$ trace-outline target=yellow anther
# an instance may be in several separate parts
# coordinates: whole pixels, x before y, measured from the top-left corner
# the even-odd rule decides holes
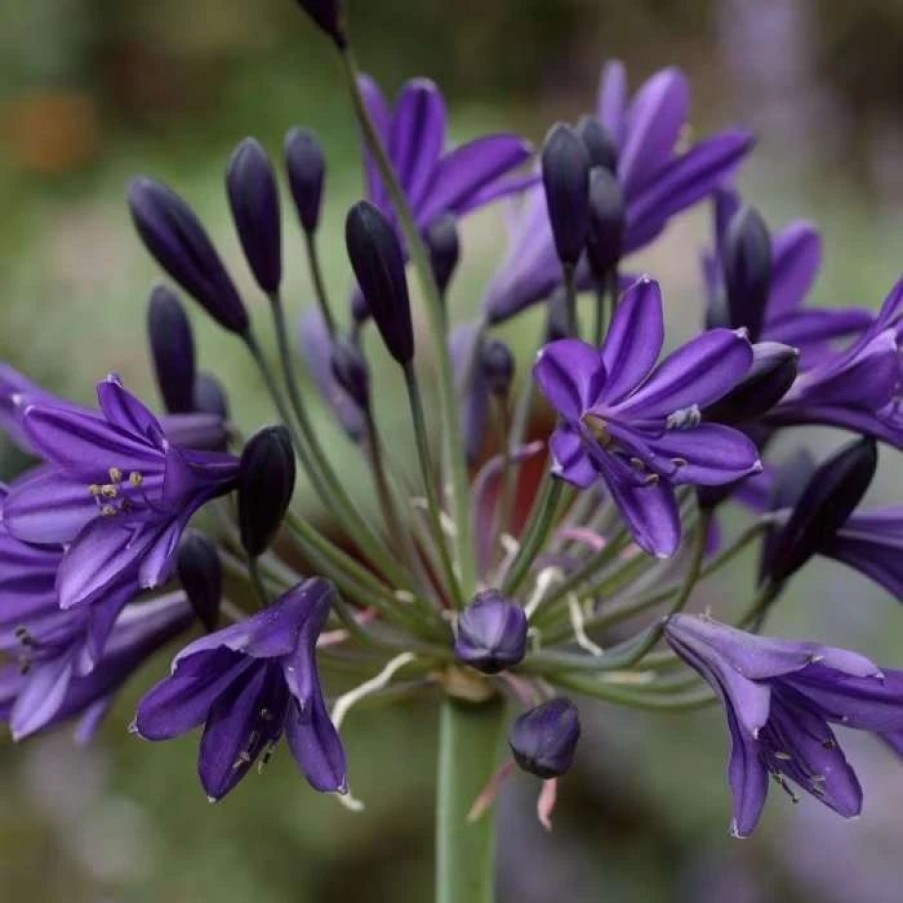
[[[101,516],[108,517],[114,516],[117,512],[117,509],[113,506],[108,504],[102,505],[101,512]]]
[[[100,496],[102,490],[100,485],[96,484],[92,484],[88,486],[88,492],[92,497],[96,497]]]
[[[122,472],[119,468],[115,467],[111,467],[109,470],[109,474],[111,482],[116,483],[120,483],[122,480]]]
[[[106,498],[115,498],[117,494],[117,489],[114,485],[110,484],[106,484],[101,487],[101,491],[102,495]]]
[[[128,479],[130,484],[134,487],[138,487],[142,484],[143,478],[141,473],[136,471],[132,471],[129,475]]]

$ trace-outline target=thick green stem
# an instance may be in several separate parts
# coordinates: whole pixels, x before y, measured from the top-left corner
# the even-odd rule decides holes
[[[499,697],[476,705],[447,697],[441,708],[436,823],[436,903],[493,903],[494,827],[491,810],[472,823],[468,819],[468,812],[495,770],[504,720],[505,704]]]

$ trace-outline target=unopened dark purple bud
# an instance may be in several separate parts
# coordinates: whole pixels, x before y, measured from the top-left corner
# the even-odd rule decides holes
[[[135,178],[128,185],[128,205],[137,230],[145,246],[161,267],[223,327],[238,334],[244,334],[249,326],[248,316],[237,290],[207,234],[193,212],[181,198],[165,185],[147,178]]]
[[[547,301],[547,314],[545,336],[546,343],[550,343],[561,339],[570,338],[570,332],[568,305],[566,292],[562,287],[554,291]]]
[[[394,231],[382,213],[369,201],[360,201],[351,208],[346,219],[346,244],[349,258],[368,309],[378,328],[389,353],[404,367],[412,361],[414,354],[413,326],[402,250]]]
[[[308,233],[315,232],[319,223],[326,166],[325,158],[319,142],[312,132],[295,127],[286,134],[284,146],[284,154],[290,189],[298,216],[304,230]]]
[[[217,629],[222,592],[222,566],[216,546],[200,532],[190,531],[185,535],[180,543],[177,560],[177,575],[188,600],[201,622],[209,633]]]
[[[577,707],[568,699],[559,697],[537,707],[520,716],[509,729],[508,742],[517,764],[524,770],[545,779],[561,776],[571,768],[580,734],[580,725]]]
[[[587,259],[594,276],[599,280],[605,277],[619,262],[623,253],[623,245],[626,223],[625,207],[622,190],[615,177],[607,169],[595,168],[591,171],[589,194],[589,224],[586,243]]]
[[[199,372],[195,379],[193,391],[193,410],[199,413],[215,414],[221,417],[224,421],[229,419],[230,413],[228,399],[225,389],[216,377],[206,372]]]
[[[731,391],[714,404],[703,411],[704,420],[728,424],[734,424],[753,420],[765,414],[782,399],[795,380],[798,369],[799,353],[797,349],[775,342],[761,342],[753,345],[753,364],[744,379]]]
[[[433,222],[426,231],[425,240],[429,252],[433,274],[441,295],[444,297],[459,261],[460,255],[460,242],[456,219],[450,214],[445,214]]]
[[[461,613],[458,620],[454,653],[457,660],[487,674],[496,674],[519,663],[525,655],[528,628],[526,614],[521,606],[494,590],[487,590],[476,595],[469,605]]]
[[[490,391],[497,396],[503,397],[507,395],[514,377],[515,365],[514,357],[507,344],[499,340],[486,341],[482,346],[480,363]]]
[[[332,347],[331,362],[332,372],[337,382],[360,408],[365,411],[369,409],[370,401],[370,377],[368,364],[360,347],[346,337],[342,336],[336,339]]]
[[[256,557],[264,552],[276,534],[291,501],[295,482],[295,458],[289,433],[283,425],[262,428],[246,444],[240,460],[238,483],[238,514],[241,542],[249,556]]]
[[[228,165],[226,179],[229,201],[235,227],[246,258],[257,283],[264,292],[271,295],[278,291],[282,275],[281,223],[278,191],[274,169],[266,152],[256,139],[246,138],[237,147]]]
[[[799,498],[787,523],[773,534],[773,539],[769,543],[769,560],[763,563],[763,574],[776,583],[782,583],[805,564],[813,555],[827,547],[862,499],[870,484],[877,466],[877,447],[874,438],[862,438],[844,447],[816,469]]]
[[[343,8],[341,0],[298,0],[300,6],[313,20],[319,28],[335,41],[336,45],[341,49],[345,48],[347,41],[344,31],[344,19]]]
[[[182,304],[174,293],[165,287],[159,286],[152,291],[148,305],[147,323],[154,373],[166,410],[174,414],[194,412],[195,350],[191,326]]]
[[[617,164],[617,148],[609,132],[595,116],[583,116],[578,123],[577,131],[584,143],[588,152],[591,168],[601,167],[611,173],[615,173]]]
[[[583,251],[589,227],[589,186],[590,158],[584,142],[571,126],[559,122],[549,131],[542,152],[542,174],[550,223],[559,259],[566,265],[576,265]]]
[[[746,327],[751,342],[757,342],[761,333],[771,282],[771,238],[765,222],[754,208],[745,205],[731,218],[724,241],[723,260],[726,299],[732,328]]]

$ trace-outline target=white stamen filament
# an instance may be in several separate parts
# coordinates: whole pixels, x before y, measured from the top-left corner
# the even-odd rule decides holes
[[[600,656],[604,655],[604,650],[592,641],[585,633],[585,617],[580,605],[578,597],[575,593],[568,594],[568,606],[571,623],[577,644],[582,648],[588,651],[595,656]]]

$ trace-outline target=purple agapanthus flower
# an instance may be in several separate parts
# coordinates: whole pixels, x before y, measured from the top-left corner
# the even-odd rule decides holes
[[[675,615],[666,624],[665,637],[672,648],[712,686],[724,705],[732,746],[727,774],[733,797],[732,833],[743,838],[753,831],[763,810],[770,775],[789,792],[789,780],[846,818],[858,816],[862,803],[862,789],[829,724],[883,734],[903,729],[903,672],[879,669],[872,661],[856,653],[808,642],[797,642],[759,637],[696,615]]]
[[[575,339],[555,341],[541,350],[534,368],[534,378],[562,419],[549,442],[555,475],[583,489],[602,479],[640,547],[654,555],[669,556],[676,550],[680,537],[680,521],[673,487],[680,484],[715,485],[728,484],[760,469],[756,446],[741,432],[719,424],[701,422],[699,410],[724,395],[742,379],[753,361],[752,349],[742,330],[712,329],[674,352],[656,367],[664,338],[662,299],[657,283],[645,277],[623,295],[601,349]]]
[[[116,693],[129,676],[162,646],[188,628],[194,615],[183,594],[175,594],[128,606],[117,618],[99,660],[90,668],[79,667],[72,655],[73,644],[53,645],[64,638],[47,631],[27,634],[19,661],[0,667],[0,719],[9,723],[14,738],[18,740],[75,717],[81,717],[75,736],[83,743],[91,738],[112,703]],[[70,616],[70,621],[85,611],[62,613]]]
[[[343,747],[324,703],[315,661],[315,645],[328,615],[333,588],[327,581],[314,577],[299,584],[266,609],[248,619],[193,642],[175,658],[171,675],[146,694],[138,706],[134,729],[142,738],[158,741],[173,738],[204,724],[198,763],[200,780],[210,800],[219,800],[241,780],[259,756],[268,757],[284,732],[290,750],[310,784],[320,792],[346,792],[346,768]]]
[[[679,146],[689,111],[689,89],[685,76],[675,68],[661,70],[648,79],[628,103],[624,66],[613,60],[603,70],[596,114],[617,151],[616,174],[626,206],[626,227],[622,251],[625,256],[643,247],[660,234],[671,217],[710,195],[715,188],[730,177],[754,143],[750,133],[729,129],[684,149]],[[508,254],[489,285],[482,305],[491,321],[505,320],[531,304],[547,297],[562,280],[561,268],[554,245],[542,186],[531,189],[526,195],[510,237]],[[579,284],[589,285],[589,272],[584,263],[578,271]]]
[[[767,423],[776,426],[819,424],[838,427],[869,436],[903,449],[903,408],[900,395],[903,384],[901,365],[901,341],[903,337],[903,277],[894,286],[882,305],[879,313],[866,330],[845,349],[821,357],[818,363],[800,373],[783,399],[765,418]]]
[[[822,254],[821,236],[812,223],[797,220],[772,236],[770,289],[764,311],[752,313],[750,319],[762,323],[760,340],[778,342],[800,350],[800,368],[811,367],[830,353],[838,340],[852,338],[868,328],[872,321],[872,314],[867,310],[855,308],[806,308],[804,302],[814,283],[821,266]],[[722,259],[724,242],[729,222],[740,208],[740,197],[734,189],[724,188],[717,190],[713,199],[714,248],[703,256],[703,272],[710,306],[719,304],[725,289]],[[739,322],[730,325],[737,326],[747,325]]]
[[[445,214],[461,217],[499,198],[518,191],[533,181],[533,177],[512,177],[512,172],[529,158],[532,149],[528,143],[513,134],[493,134],[470,141],[451,150],[447,149],[447,112],[445,102],[437,86],[427,79],[413,79],[403,86],[394,105],[390,107],[374,80],[363,75],[359,82],[366,106],[406,194],[417,226],[422,232]],[[394,224],[395,213],[374,161],[365,147],[364,156],[368,197]]]
[[[197,451],[178,446],[166,438],[158,420],[112,376],[97,386],[100,414],[35,403],[24,410],[22,423],[29,442],[47,463],[29,472],[12,486],[3,508],[3,522],[11,535],[24,542],[48,546],[63,543],[68,546],[57,573],[56,587],[60,606],[65,609],[99,599],[116,588],[132,583],[146,589],[162,584],[171,571],[179,536],[192,515],[206,502],[233,489],[238,469],[237,459],[226,453]]]

